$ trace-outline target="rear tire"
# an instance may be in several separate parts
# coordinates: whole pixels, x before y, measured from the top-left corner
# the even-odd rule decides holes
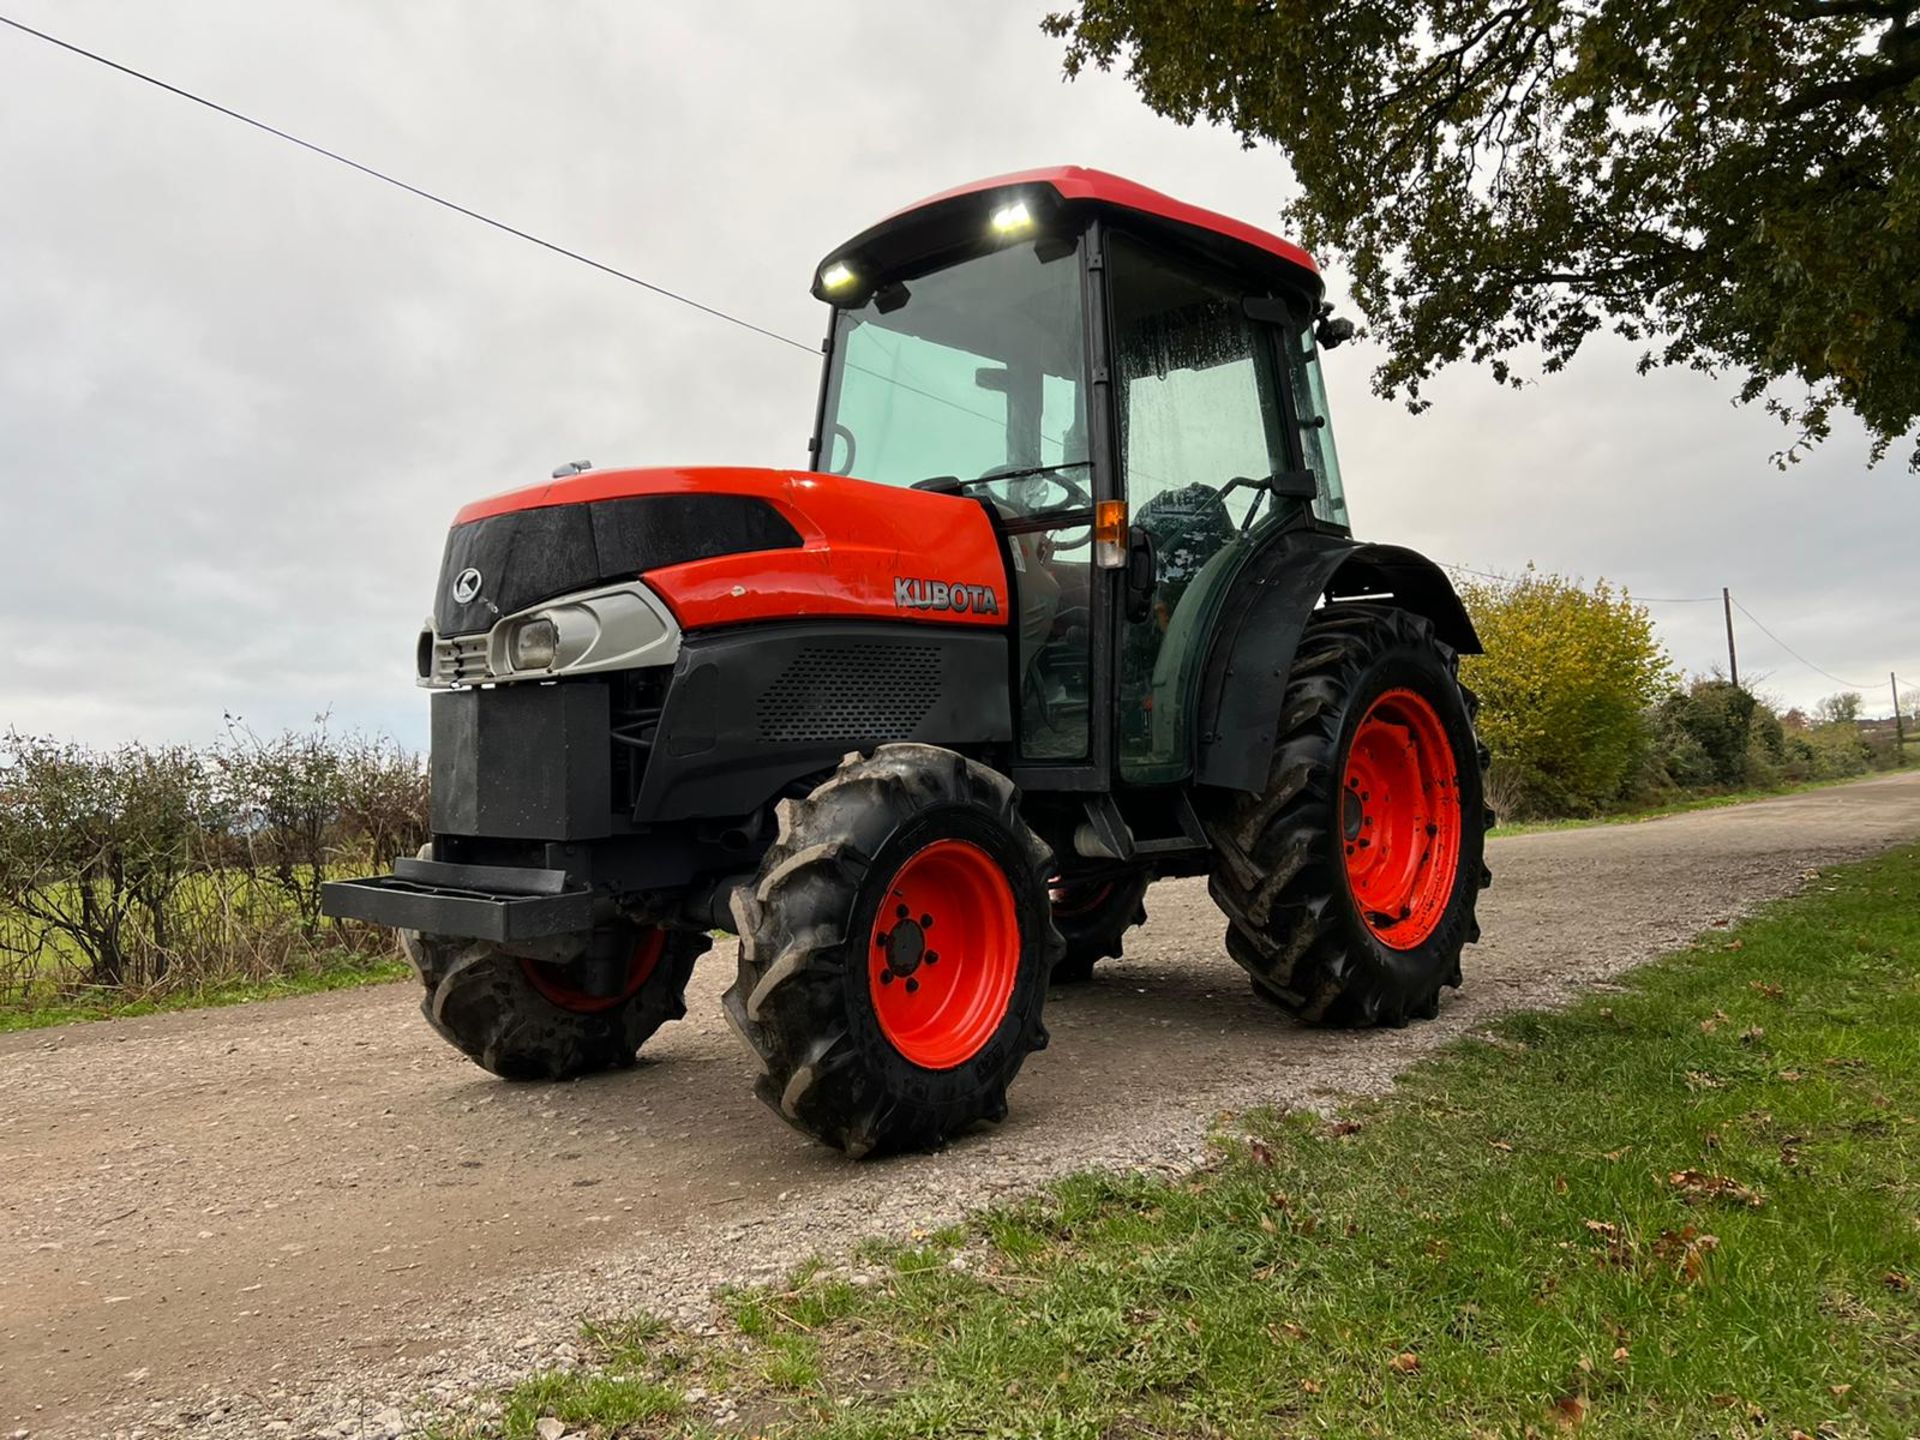
[[[1473,698],[1456,679],[1457,659],[1422,616],[1394,607],[1348,603],[1318,610],[1302,634],[1287,687],[1267,786],[1257,795],[1236,794],[1211,808],[1206,820],[1216,853],[1209,891],[1228,919],[1227,950],[1252,975],[1255,991],[1312,1024],[1395,1025],[1437,1014],[1439,991],[1461,983],[1461,948],[1479,938],[1475,909],[1479,891],[1491,880],[1483,860],[1485,831],[1492,818],[1483,801],[1485,753],[1473,731]]]
[[[923,744],[890,744],[866,758],[854,754],[807,798],[779,803],[777,836],[752,885],[735,890],[732,904],[741,941],[738,977],[723,999],[726,1015],[764,1067],[755,1091],[788,1124],[855,1157],[877,1150],[936,1145],[982,1120],[1004,1118],[1007,1088],[1030,1052],[1047,1043],[1041,1016],[1049,970],[1062,945],[1051,923],[1046,882],[1051,853],[1018,816],[1018,793],[1009,778],[952,752]]]
[[[662,1024],[685,1015],[684,991],[696,959],[712,945],[706,934],[635,928],[627,983],[620,994],[596,998],[570,985],[568,968],[506,954],[494,942],[402,934],[403,944],[425,987],[421,1010],[437,1033],[483,1068],[508,1080],[563,1080],[606,1069],[631,1067],[641,1046]]]
[[[1054,984],[1076,984],[1090,981],[1094,967],[1102,959],[1122,957],[1124,950],[1124,935],[1147,920],[1143,900],[1152,878],[1150,874],[1142,872],[1117,879],[1055,886],[1051,892],[1053,919],[1067,946],[1051,977]]]

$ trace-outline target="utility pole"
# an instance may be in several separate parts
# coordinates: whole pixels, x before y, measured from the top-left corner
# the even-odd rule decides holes
[[[1890,684],[1892,691],[1894,709],[1893,713],[1896,726],[1896,760],[1904,759],[1904,748],[1905,742],[1903,722],[1900,707],[1900,700],[1896,673],[1890,672]]]
[[[1723,587],[1723,603],[1729,663],[1730,679],[1735,688],[1739,688],[1739,676],[1735,644],[1730,593],[1729,587]]]

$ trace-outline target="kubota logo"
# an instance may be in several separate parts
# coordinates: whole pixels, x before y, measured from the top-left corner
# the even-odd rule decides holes
[[[458,574],[453,583],[452,592],[456,601],[461,604],[471,603],[480,593],[484,578],[478,569],[469,567]]]
[[[896,577],[894,583],[895,602],[898,607],[934,610],[948,610],[961,613],[998,614],[1000,609],[995,591],[989,586],[902,577]]]

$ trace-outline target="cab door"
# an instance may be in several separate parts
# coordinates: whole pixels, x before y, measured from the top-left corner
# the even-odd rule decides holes
[[[1108,305],[1117,466],[1135,533],[1151,542],[1153,589],[1145,614],[1121,622],[1117,661],[1116,748],[1119,778],[1140,785],[1183,780],[1191,771],[1190,697],[1219,613],[1239,570],[1273,525],[1299,510],[1302,501],[1277,499],[1266,478],[1296,470],[1302,460],[1281,352],[1285,328],[1250,318],[1243,283],[1119,231],[1107,237]]]

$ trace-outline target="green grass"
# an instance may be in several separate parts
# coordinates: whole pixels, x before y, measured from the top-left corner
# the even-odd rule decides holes
[[[740,1407],[729,1432],[857,1440],[905,1436],[1552,1436],[1906,1436],[1920,1427],[1920,849],[1823,876],[1807,894],[1558,1013],[1516,1017],[1417,1066],[1389,1097],[1340,1113],[1241,1116],[1221,1134],[1217,1163],[1178,1181],[1083,1174],[1026,1203],[883,1255],[867,1246],[866,1286],[812,1265],[783,1287],[727,1295],[731,1327],[717,1340],[650,1327],[643,1342],[608,1348],[588,1378],[541,1379],[515,1392],[502,1425],[467,1433],[527,1435],[550,1384],[570,1423],[596,1437],[707,1433],[618,1389],[599,1406],[597,1384],[624,1367],[633,1383],[724,1392]]]
[[[398,956],[369,957],[344,950],[328,950],[311,955],[301,970],[258,980],[233,980],[209,986],[165,991],[155,995],[133,995],[104,986],[52,1000],[32,999],[0,1003],[0,1033],[86,1021],[132,1017],[187,1009],[225,1006],[390,982],[411,976],[411,967]]]
[[[1880,779],[1909,767],[1904,767],[1843,778],[1796,782],[1773,788],[1759,788],[1708,794],[1694,794],[1660,801],[1647,806],[1587,817],[1571,817],[1497,825],[1487,833],[1493,838],[1604,825],[1629,824],[1673,815],[1733,806]]]

